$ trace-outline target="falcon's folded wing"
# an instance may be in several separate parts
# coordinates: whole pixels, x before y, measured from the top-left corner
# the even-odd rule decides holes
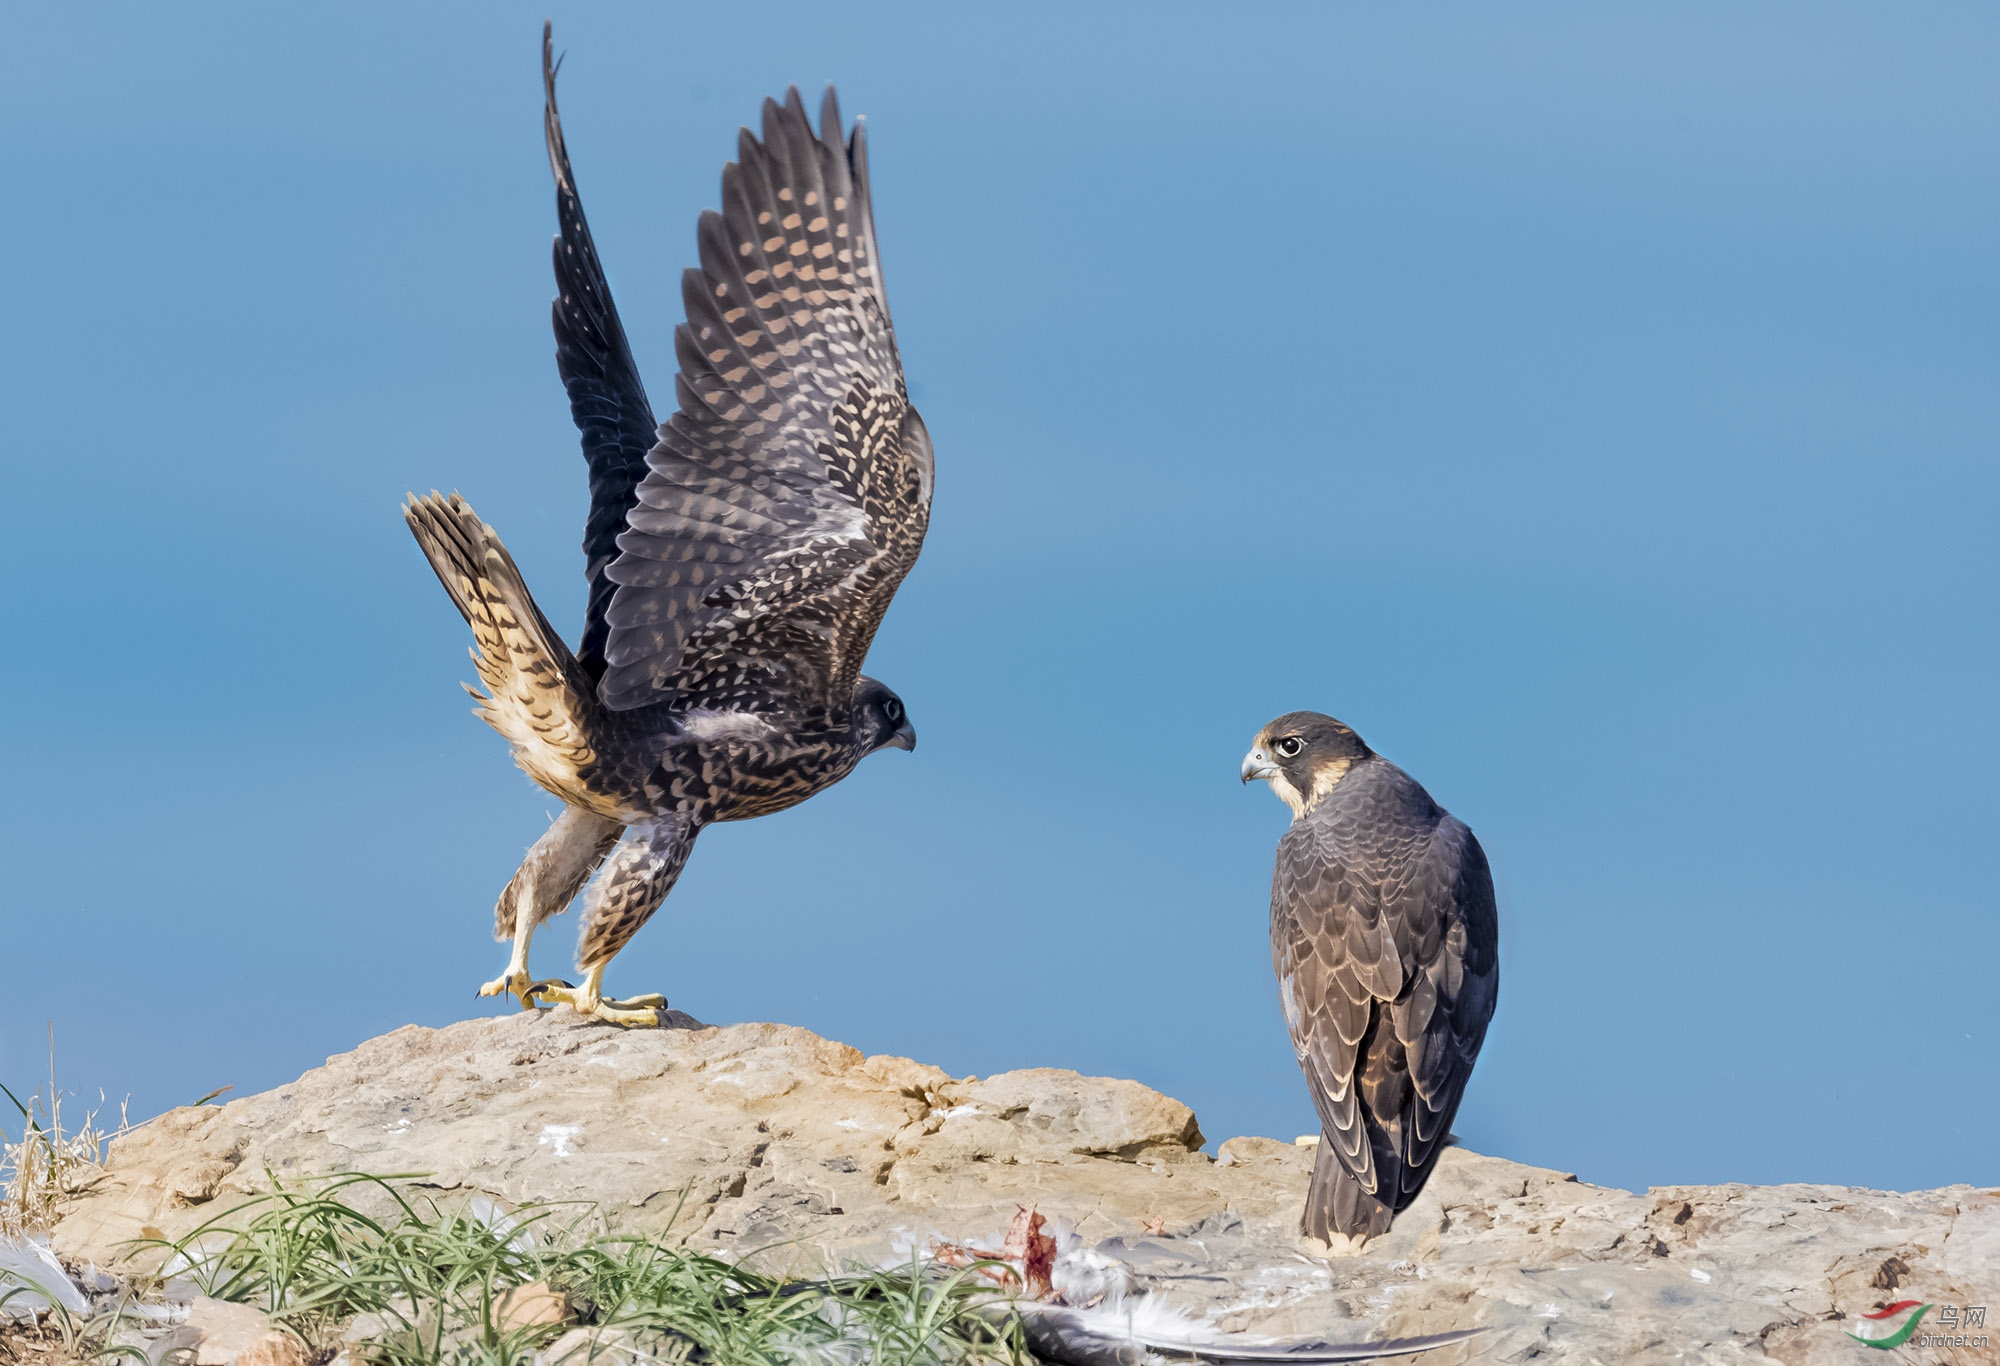
[[[1478,842],[1461,822],[1445,814],[1433,828],[1417,830],[1384,821],[1385,833],[1348,848],[1310,819],[1296,824],[1281,843],[1274,885],[1274,961],[1288,1025],[1331,1151],[1363,1190],[1397,1211],[1421,1188],[1439,1157],[1491,1016],[1497,985],[1497,922],[1490,873]]]

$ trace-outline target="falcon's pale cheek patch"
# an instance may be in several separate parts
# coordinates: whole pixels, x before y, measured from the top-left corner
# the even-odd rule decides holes
[[[1295,819],[1303,815],[1307,807],[1306,799],[1291,782],[1283,770],[1273,772],[1269,779],[1270,787],[1292,811]]]
[[[1353,766],[1353,759],[1342,758],[1322,761],[1314,770],[1312,790],[1310,796],[1310,804],[1315,805],[1329,794],[1346,775]]]

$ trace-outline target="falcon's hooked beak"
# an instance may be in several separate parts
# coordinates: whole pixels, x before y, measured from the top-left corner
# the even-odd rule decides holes
[[[906,720],[890,737],[885,743],[887,747],[895,747],[912,753],[916,746],[916,736],[912,725]]]
[[[1276,766],[1262,748],[1253,748],[1244,758],[1241,769],[1241,778],[1244,785],[1254,780],[1269,780],[1278,773]]]

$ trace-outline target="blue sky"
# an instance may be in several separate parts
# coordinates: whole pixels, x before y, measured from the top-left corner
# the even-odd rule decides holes
[[[968,1073],[1047,1064],[1137,1077],[1194,1104],[1211,1139],[1313,1127],[1275,1005],[1265,926],[1271,852],[1288,813],[1235,775],[1249,736],[1278,712],[1313,707],[1343,718],[1479,832],[1496,868],[1504,942],[1501,1006],[1457,1127],[1470,1146],[1615,1184],[1805,1180],[1901,1187],[2000,1182],[1994,863],[2000,402],[2000,88],[1990,79],[2000,15],[1977,5],[1263,7],[761,7],[755,28],[715,6],[556,5],[566,126],[582,193],[652,393],[668,395],[677,283],[724,160],[765,94],[832,81],[870,122],[884,263],[910,383],[939,450],[932,537],[870,656],[922,735],[791,813],[707,832],[674,897],[612,969],[617,991],[661,990],[704,1020],[774,1019]],[[390,1027],[464,1019],[505,955],[489,938],[492,899],[554,808],[466,709],[466,633],[400,522],[404,490],[460,489],[504,535],[553,620],[579,624],[584,473],[551,358],[548,245],[554,226],[536,70],[542,7],[469,5],[18,10],[5,88],[0,546],[9,760],[0,793],[0,1081],[33,1085],[52,1022],[64,1084],[153,1112],[225,1084],[261,1090]],[[568,967],[573,916],[539,941],[538,967]]]

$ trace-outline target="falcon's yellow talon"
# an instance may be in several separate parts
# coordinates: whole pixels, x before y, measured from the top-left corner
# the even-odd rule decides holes
[[[629,1028],[653,1028],[661,1025],[657,1011],[666,1008],[666,998],[657,994],[647,994],[626,999],[609,999],[602,997],[600,989],[603,970],[601,965],[588,970],[583,987],[573,987],[564,982],[549,981],[536,984],[534,994],[537,1000],[550,1004],[568,1004],[579,1014]]]
[[[614,1007],[608,1002],[600,1002],[598,1009],[589,1013],[595,1017],[628,1028],[659,1028],[661,1023],[657,1012],[651,1008],[637,1009],[623,1009]]]
[[[607,999],[604,1004],[621,1009],[640,1009],[663,1010],[668,1007],[668,1000],[664,995],[656,993],[647,993],[627,998]]]
[[[525,971],[509,970],[505,974],[482,985],[476,994],[480,997],[492,997],[504,994],[513,994],[518,998],[523,1010],[534,1008],[533,996],[543,984],[532,980]]]

